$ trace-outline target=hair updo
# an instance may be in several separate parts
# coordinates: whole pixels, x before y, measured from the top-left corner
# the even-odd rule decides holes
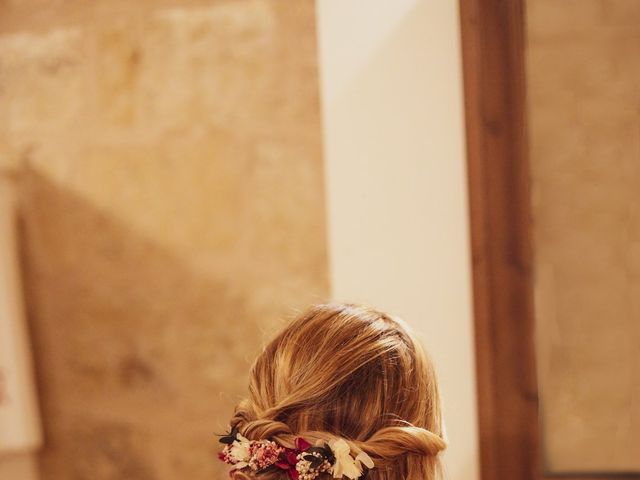
[[[238,404],[231,422],[248,440],[274,439],[279,443],[292,449],[294,439],[299,436],[312,441],[320,439],[329,440],[337,436],[347,439],[354,451],[365,451],[373,460],[376,466],[368,474],[368,480],[433,480],[439,477],[440,467],[438,453],[446,447],[442,437],[439,393],[434,368],[406,323],[385,313],[367,307],[349,304],[314,305],[291,323],[268,345],[255,361],[250,373],[249,397]],[[254,476],[266,480],[289,480],[285,470]],[[234,470],[231,476],[237,480],[254,478],[252,472]]]

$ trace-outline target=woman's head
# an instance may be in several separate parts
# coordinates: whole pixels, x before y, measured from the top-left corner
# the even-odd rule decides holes
[[[336,437],[346,438],[355,451],[364,451],[374,460],[375,467],[367,477],[372,480],[433,480],[439,468],[438,454],[445,446],[442,436],[438,389],[433,366],[405,323],[399,319],[367,307],[347,304],[335,305],[315,305],[286,327],[264,350],[254,363],[250,374],[249,397],[238,405],[230,424],[237,426],[240,433],[251,440],[274,439],[280,444],[292,447],[296,436],[311,440],[330,440]],[[285,471],[259,475],[266,480],[288,479]],[[236,479],[247,473],[236,472]]]

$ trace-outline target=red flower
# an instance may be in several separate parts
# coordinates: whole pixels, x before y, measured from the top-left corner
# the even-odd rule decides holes
[[[275,463],[276,466],[288,472],[289,476],[292,480],[298,480],[299,473],[296,469],[297,459],[297,451],[293,449],[286,448],[280,455],[278,462]]]
[[[274,464],[280,468],[287,471],[291,480],[298,480],[299,474],[296,468],[296,465],[298,461],[297,456],[310,448],[311,444],[302,438],[298,436],[295,440],[295,444],[296,448],[294,449],[285,448],[283,452],[281,453],[278,461]]]
[[[307,450],[311,447],[311,444],[302,438],[301,437],[297,437],[295,441],[296,448],[299,454]]]

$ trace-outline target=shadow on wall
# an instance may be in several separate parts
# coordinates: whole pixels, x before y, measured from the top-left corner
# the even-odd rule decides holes
[[[269,332],[286,310],[282,299],[297,291],[296,278],[283,267],[279,277],[268,278],[245,275],[247,268],[230,269],[222,257],[219,270],[214,264],[198,270],[189,266],[187,261],[94,206],[80,196],[33,169],[26,169],[21,177],[21,226],[26,298],[34,348],[46,443],[41,462],[44,479],[138,480],[188,478],[219,478],[223,471],[215,456],[217,446],[212,433],[222,431],[237,399],[246,392],[247,368],[263,340],[263,332]],[[289,306],[315,300],[305,284],[306,294],[291,295]],[[319,292],[325,289],[323,272],[315,272]],[[273,304],[255,302],[272,294]]]
[[[46,444],[41,463],[43,480],[161,480],[222,478],[213,433],[223,430],[238,396],[246,394],[247,369],[262,340],[290,310],[324,298],[328,291],[320,129],[313,1],[287,2],[277,0],[122,2],[97,0],[66,5],[0,2],[0,164],[19,171],[24,277]]]

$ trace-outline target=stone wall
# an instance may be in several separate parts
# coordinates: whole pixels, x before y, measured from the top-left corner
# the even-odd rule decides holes
[[[241,0],[204,2],[42,1],[0,3],[0,155],[3,167],[15,170],[19,188],[25,291],[46,440],[39,464],[44,480],[156,480],[224,478],[213,433],[222,431],[236,401],[246,392],[247,368],[266,337],[286,318],[310,302],[324,300],[328,292],[321,141],[313,1]]]
[[[535,265],[535,283],[543,439],[546,467],[550,472],[640,472],[640,184],[640,2],[633,0],[530,0],[528,6],[528,75]]]

